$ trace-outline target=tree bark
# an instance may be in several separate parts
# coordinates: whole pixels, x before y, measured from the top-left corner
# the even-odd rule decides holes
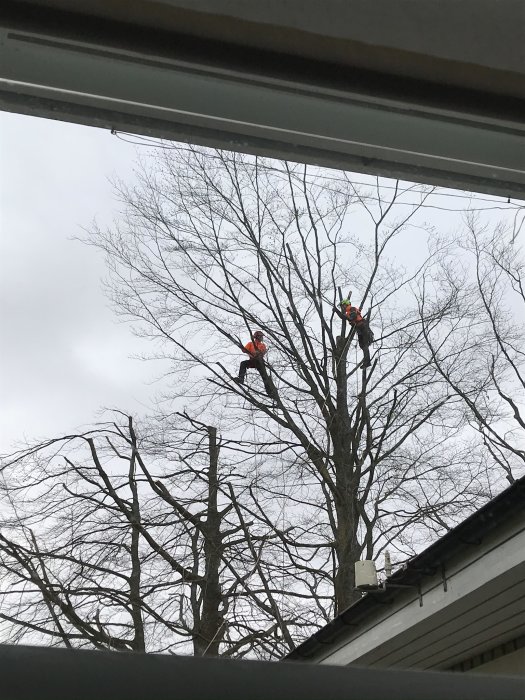
[[[194,650],[196,655],[218,656],[223,634],[224,621],[221,612],[223,598],[220,581],[220,570],[222,558],[222,551],[221,518],[218,508],[218,462],[220,449],[218,444],[216,427],[207,426],[209,454],[207,516],[202,528],[204,539],[204,546],[205,582],[201,588],[202,592],[202,608],[200,618],[196,626],[194,640]]]

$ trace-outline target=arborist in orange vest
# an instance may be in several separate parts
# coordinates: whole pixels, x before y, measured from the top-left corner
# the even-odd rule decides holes
[[[374,340],[373,332],[370,330],[368,322],[362,315],[359,307],[352,306],[349,299],[344,299],[341,303],[341,309],[347,320],[356,330],[359,345],[363,352],[364,361],[361,367],[365,368],[371,366],[369,346]]]
[[[247,369],[252,368],[257,369],[263,381],[267,395],[271,397],[273,394],[271,386],[268,381],[268,377],[264,368],[264,356],[267,351],[267,347],[263,341],[263,335],[262,331],[258,330],[253,333],[253,341],[248,342],[241,350],[250,356],[250,359],[242,361],[239,368],[238,383],[243,385]]]

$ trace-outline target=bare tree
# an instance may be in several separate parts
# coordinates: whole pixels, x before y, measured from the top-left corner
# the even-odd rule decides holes
[[[118,413],[117,419],[86,433],[68,436],[31,447],[5,461],[2,471],[0,502],[3,523],[0,538],[0,627],[6,640],[138,651],[192,651],[195,655],[279,656],[293,647],[294,618],[280,609],[271,580],[281,562],[272,563],[272,530],[259,519],[248,519],[241,503],[244,478],[231,456],[219,457],[224,444],[215,428],[181,414],[172,417],[180,426],[169,431],[138,434],[132,418]]]
[[[134,188],[118,185],[126,216],[110,230],[93,229],[88,240],[106,253],[114,302],[120,313],[135,323],[136,330],[153,339],[171,362],[177,384],[172,396],[191,405],[191,411],[220,415],[221,430],[236,431],[244,438],[252,430],[259,454],[279,454],[257,486],[291,503],[279,533],[282,549],[294,562],[303,579],[290,584],[296,594],[316,591],[316,606],[324,620],[354,601],[354,564],[358,559],[376,557],[385,546],[397,549],[399,557],[408,556],[426,539],[458,520],[487,494],[486,476],[463,431],[464,416],[458,407],[458,395],[428,354],[426,338],[414,292],[428,278],[436,259],[445,253],[436,246],[407,264],[400,252],[415,229],[423,239],[428,229],[420,215],[432,190],[422,186],[380,183],[359,189],[345,172],[329,176],[318,169],[195,148],[165,145],[150,167],[145,165]],[[352,331],[338,312],[340,293],[351,296],[368,317],[377,337],[370,371],[361,368]],[[271,345],[261,382],[256,374],[245,387],[235,382],[240,349],[258,327]],[[424,322],[437,322],[446,309],[431,308]]]
[[[173,383],[154,422],[139,432],[129,417],[25,450],[3,467],[2,494],[5,514],[0,541],[0,618],[6,638],[102,648],[277,657],[354,601],[354,561],[378,557],[387,546],[400,561],[456,523],[492,493],[495,468],[510,480],[521,459],[523,418],[513,385],[522,380],[521,329],[505,318],[502,301],[511,292],[523,297],[520,257],[506,250],[503,229],[489,239],[472,217],[466,221],[470,237],[462,252],[473,256],[475,275],[459,262],[457,241],[444,239],[424,223],[423,213],[432,189],[379,181],[360,188],[345,174],[197,148],[165,146],[143,170],[134,189],[119,185],[126,214],[109,230],[94,229],[88,241],[105,252],[110,273],[109,285],[117,310],[155,343],[157,356],[168,360]],[[351,295],[376,332],[371,369],[362,366],[353,331],[338,307],[341,297]],[[249,374],[245,385],[236,381],[241,349],[257,328],[264,332],[269,349],[260,373]],[[403,251],[418,232],[418,248],[408,261]]]
[[[438,321],[432,318],[429,309],[437,303],[422,287],[420,308],[424,335],[433,362],[454,393],[462,399],[470,425],[478,432],[491,459],[490,469],[502,470],[509,482],[514,483],[516,473],[522,473],[525,466],[525,354],[523,350],[525,339],[525,291],[524,287],[525,257],[517,242],[515,231],[505,224],[484,222],[478,214],[470,213],[465,218],[465,227],[448,255],[441,259],[438,291],[440,303],[448,312]]]

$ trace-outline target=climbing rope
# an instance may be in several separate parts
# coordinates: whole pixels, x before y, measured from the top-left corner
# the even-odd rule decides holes
[[[282,490],[283,498],[281,510],[281,529],[283,538],[284,540],[284,535],[286,519],[286,505],[287,501],[286,482],[286,474],[285,463],[282,459]],[[281,587],[281,600],[280,604],[281,610],[281,617],[284,621],[284,604],[285,596],[284,592],[285,586],[285,546],[283,541],[282,543],[282,560],[281,564],[282,568]]]

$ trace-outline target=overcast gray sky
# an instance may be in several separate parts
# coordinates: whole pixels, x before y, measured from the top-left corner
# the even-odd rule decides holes
[[[117,322],[100,287],[105,268],[99,252],[71,239],[95,218],[101,223],[112,221],[117,209],[108,177],[115,174],[128,178],[136,155],[136,148],[119,140],[107,131],[53,121],[0,112],[1,154],[0,293],[0,453],[9,450],[14,442],[24,438],[50,436],[93,421],[100,406],[117,406],[124,410],[140,410],[157,388],[146,385],[157,371],[152,364],[131,359],[130,355],[145,348],[126,325]]]

